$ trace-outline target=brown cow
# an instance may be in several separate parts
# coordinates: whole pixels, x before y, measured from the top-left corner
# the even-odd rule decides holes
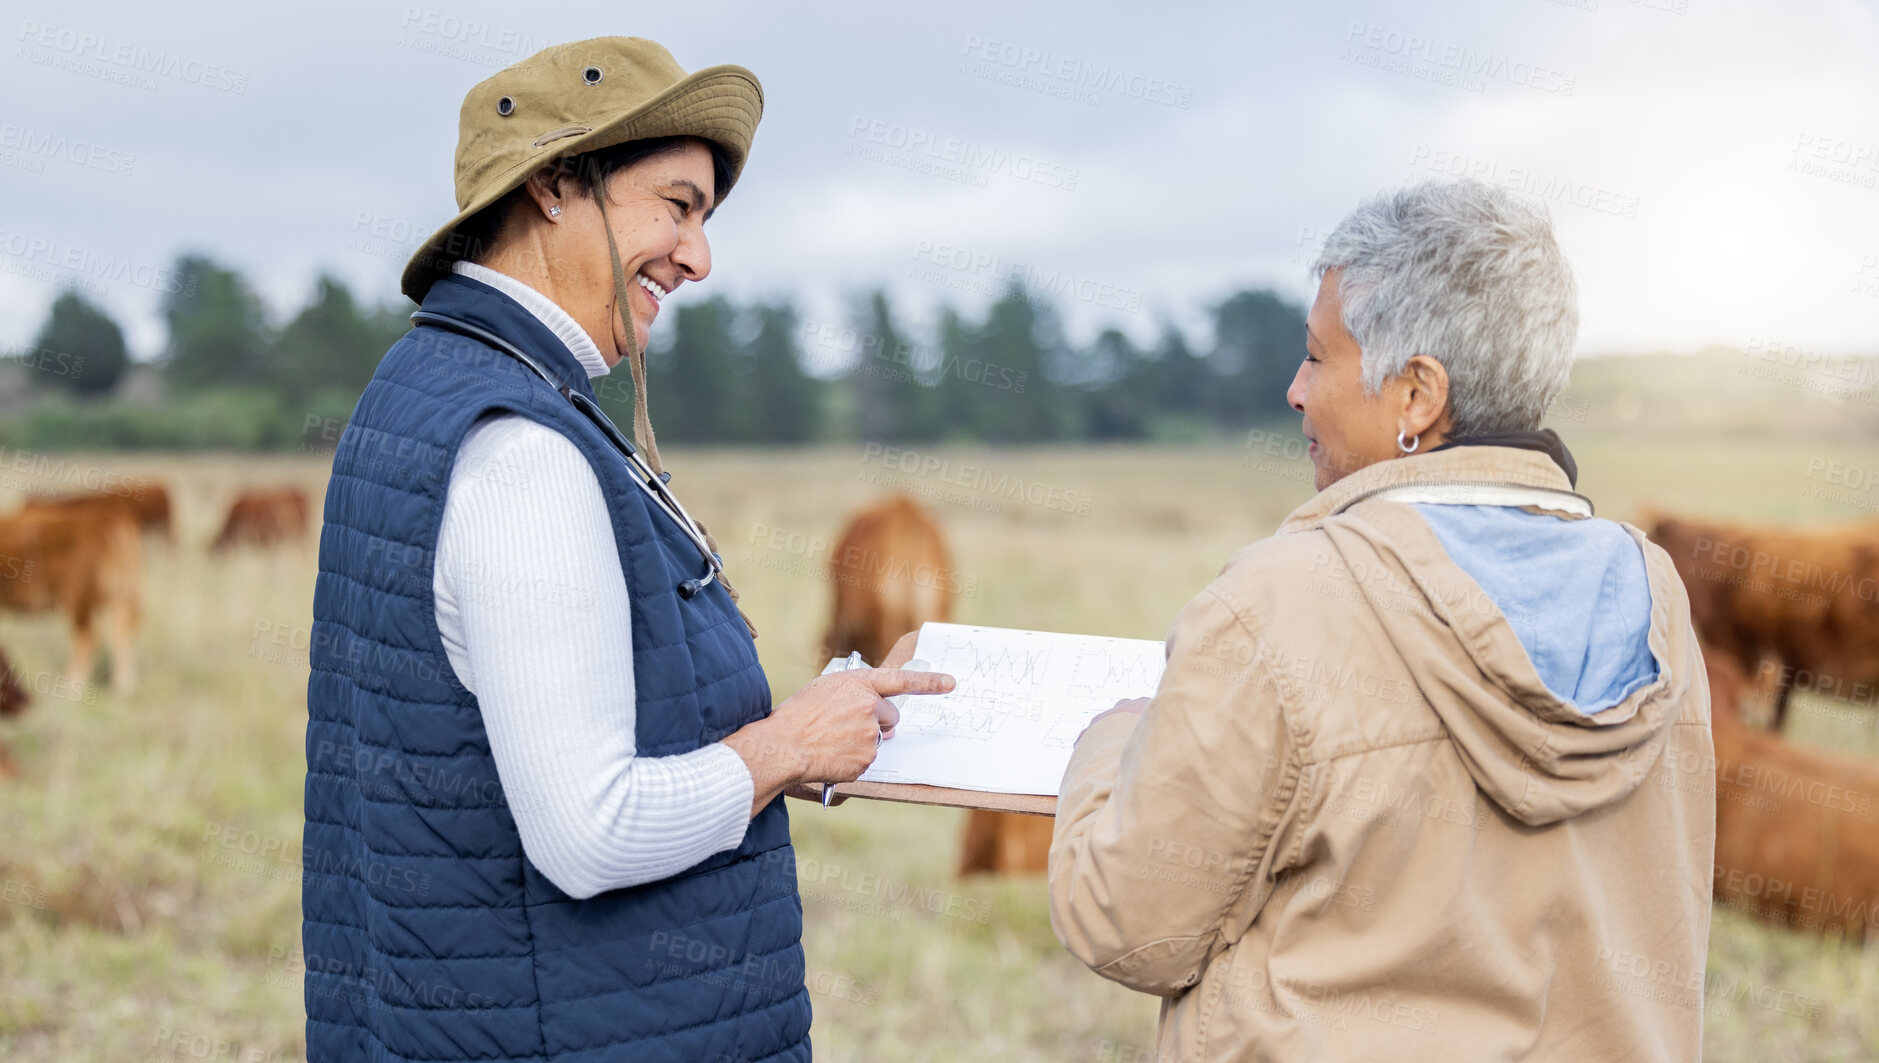
[[[146,480],[134,483],[122,491],[95,491],[85,494],[29,498],[20,509],[21,514],[42,513],[92,513],[101,510],[120,510],[129,516],[145,533],[154,535],[165,542],[176,542],[176,535],[170,524],[170,491],[164,485]]]
[[[824,660],[857,651],[872,665],[883,660],[899,637],[929,620],[944,622],[950,618],[954,577],[943,536],[929,514],[911,498],[897,494],[853,516],[834,548],[828,570],[834,589],[834,606],[824,641]]]
[[[1718,903],[1788,927],[1824,931],[1839,930],[1855,940],[1879,932],[1879,762],[1839,756],[1794,745],[1744,722],[1739,714],[1745,674],[1724,654],[1707,654],[1716,762],[1716,848],[1713,889]]]
[[[17,716],[30,702],[30,693],[20,681],[18,675],[4,651],[0,651],[0,717]],[[4,743],[0,743],[0,778],[8,778],[18,774],[8,749]]]
[[[25,612],[62,611],[73,634],[65,679],[78,690],[90,681],[98,640],[98,625],[103,622],[110,643],[113,686],[119,693],[129,693],[136,684],[134,641],[141,614],[142,544],[137,524],[120,509],[78,513],[51,511],[19,515],[0,521],[0,607]]]
[[[1758,674],[1764,658],[1772,658],[1776,686],[1773,725],[1779,731],[1798,676],[1805,688],[1845,697],[1879,682],[1879,524],[1817,529],[1759,529],[1658,517],[1648,535],[1669,553],[1688,590],[1692,618],[1709,651],[1731,657],[1746,675]]]
[[[854,516],[838,541],[831,556],[830,577],[835,589],[833,614],[824,641],[824,659],[858,651],[869,663],[880,663],[900,636],[927,621],[948,621],[956,582],[942,534],[926,511],[910,498],[897,494]],[[962,844],[960,873],[1040,873],[1045,870],[1052,829],[1051,818],[974,810],[970,814]]]
[[[986,873],[993,874],[1043,874],[1047,869],[1048,853],[1053,834],[1054,819],[1049,816],[976,810],[970,813],[961,846],[960,874]]]
[[[243,491],[232,503],[222,528],[210,548],[212,552],[222,552],[241,544],[268,546],[289,540],[301,541],[307,537],[309,506],[305,492],[295,487]]]

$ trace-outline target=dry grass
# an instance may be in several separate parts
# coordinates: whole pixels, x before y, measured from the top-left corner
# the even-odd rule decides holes
[[[322,459],[135,459],[112,456],[73,464],[161,476],[179,487],[180,546],[151,551],[141,688],[134,698],[40,699],[22,718],[0,727],[23,773],[0,788],[0,1058],[12,1060],[286,1060],[300,1056],[298,877],[306,648],[314,546],[210,560],[201,549],[237,487],[291,480],[317,490],[325,477]],[[1055,944],[1038,881],[957,881],[951,873],[961,816],[951,811],[854,803],[833,811],[796,806],[818,1055],[829,1060],[1116,1059],[1151,1046],[1156,1003],[1091,976]],[[929,496],[956,548],[964,621],[1155,638],[1235,547],[1265,535],[1310,489],[1283,457],[1250,466],[1242,450],[1167,451],[1136,448],[1006,453],[951,450],[933,455],[951,465],[886,479]],[[831,541],[842,515],[882,491],[883,457],[854,448],[807,453],[701,452],[670,454],[677,490],[712,527],[762,635],[758,643],[779,697],[809,677],[829,598],[812,543]],[[1721,911],[1712,938],[1711,969],[1722,984],[1788,990],[1818,1007],[1763,1006],[1765,992],[1715,999],[1706,1015],[1711,1060],[1858,1059],[1879,1056],[1878,952],[1769,928]],[[1858,518],[1804,494],[1812,444],[1632,439],[1605,433],[1579,441],[1586,487],[1608,515],[1627,516],[1647,505],[1766,520]],[[1879,755],[1879,720],[1802,703],[1792,732],[1804,741]],[[65,636],[47,619],[0,617],[0,641],[30,676],[51,677],[62,665]],[[1831,455],[1879,464],[1879,447],[1837,445]]]

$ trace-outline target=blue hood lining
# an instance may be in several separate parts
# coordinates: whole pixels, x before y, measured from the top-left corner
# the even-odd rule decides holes
[[[1414,504],[1453,561],[1474,579],[1503,613],[1547,689],[1588,716],[1619,704],[1658,676],[1657,665],[1648,644],[1652,603],[1642,551],[1623,526],[1597,518],[1573,520],[1503,506]]]

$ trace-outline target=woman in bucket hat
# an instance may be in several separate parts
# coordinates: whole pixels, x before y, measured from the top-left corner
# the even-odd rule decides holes
[[[857,778],[897,717],[885,696],[949,690],[949,677],[896,670],[855,670],[819,678],[772,709],[767,682],[711,538],[670,492],[649,421],[642,352],[664,297],[712,268],[702,225],[740,175],[762,107],[761,87],[747,69],[719,65],[687,75],[658,43],[617,36],[551,47],[475,86],[464,99],[455,165],[458,214],[417,251],[402,277],[416,326],[383,359],[336,451],[322,534],[310,679],[303,906],[310,1060],[793,1060],[810,1058],[794,858],[781,794],[791,787]],[[599,413],[590,380],[626,360],[635,383],[634,441]]]

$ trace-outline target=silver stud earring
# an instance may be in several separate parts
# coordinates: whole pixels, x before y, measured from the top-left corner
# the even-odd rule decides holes
[[[548,209],[548,213],[550,217],[559,217],[563,210],[557,205],[551,205]]]

